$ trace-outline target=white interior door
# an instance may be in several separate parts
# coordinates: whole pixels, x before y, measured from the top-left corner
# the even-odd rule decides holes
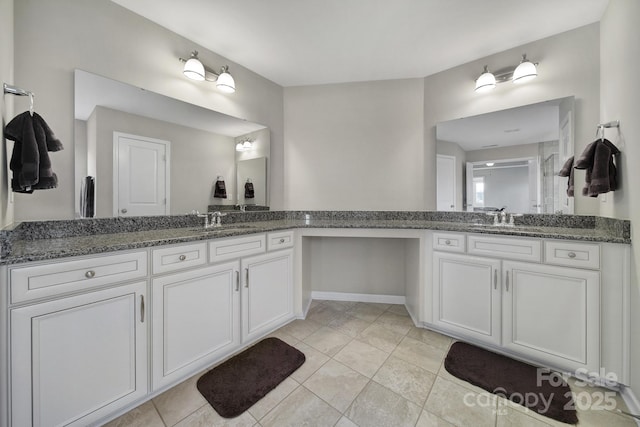
[[[456,210],[456,179],[455,156],[437,155],[437,164],[436,168],[437,172],[437,211],[452,211]]]
[[[114,212],[114,216],[135,216],[166,215],[170,214],[169,185],[170,142],[156,139],[114,132]]]
[[[528,160],[529,183],[529,187],[530,213],[541,213],[541,204],[540,197],[539,184],[541,181],[540,176],[540,168],[537,160],[532,159]]]

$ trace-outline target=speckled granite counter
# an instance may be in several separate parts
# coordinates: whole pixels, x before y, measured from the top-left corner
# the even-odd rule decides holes
[[[133,249],[290,229],[307,228],[418,229],[491,234],[630,244],[630,221],[587,216],[561,215],[527,215],[517,218],[516,227],[497,227],[490,224],[491,218],[477,213],[423,212],[308,211],[272,211],[262,212],[229,213],[223,220],[223,228],[203,230],[200,218],[191,215],[163,217],[121,218],[66,221],[49,221],[20,223],[12,230],[2,231],[3,252],[0,264],[10,264]]]

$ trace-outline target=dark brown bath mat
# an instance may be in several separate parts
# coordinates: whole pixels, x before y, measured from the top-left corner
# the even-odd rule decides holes
[[[539,376],[536,367],[480,348],[463,342],[456,342],[451,347],[446,357],[444,366],[448,372],[457,377],[490,392],[504,397],[543,415],[565,423],[576,424],[578,420],[569,386],[564,382],[558,374],[550,375],[549,370]]]
[[[276,338],[271,337],[263,340],[221,364],[205,374],[198,380],[197,387],[200,392],[221,417],[232,418],[240,415],[278,385],[305,362],[305,355],[291,346]]]

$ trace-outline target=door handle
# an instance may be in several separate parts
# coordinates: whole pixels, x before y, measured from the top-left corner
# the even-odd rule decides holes
[[[235,272],[236,276],[236,280],[235,291],[238,292],[239,290],[239,271],[236,270]]]
[[[247,268],[245,268],[245,288],[248,288],[249,286],[249,269]]]
[[[141,295],[140,310],[140,319],[141,323],[144,323],[145,305],[144,299],[144,295]]]

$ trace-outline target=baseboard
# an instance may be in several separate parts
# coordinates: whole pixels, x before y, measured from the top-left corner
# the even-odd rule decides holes
[[[296,319],[300,319],[302,320],[306,319],[306,317],[310,308],[313,299],[311,298],[310,298],[307,304],[307,305],[303,310],[302,315],[300,315],[296,316]]]
[[[640,401],[631,388],[626,386],[622,386],[619,391],[621,396],[626,404],[631,414],[638,415],[640,414]],[[640,419],[634,419],[637,425],[640,426]]]
[[[336,292],[332,292],[312,291],[312,299],[318,300],[348,301],[378,303],[397,304],[405,305],[406,300],[404,296],[369,294],[346,293]]]

